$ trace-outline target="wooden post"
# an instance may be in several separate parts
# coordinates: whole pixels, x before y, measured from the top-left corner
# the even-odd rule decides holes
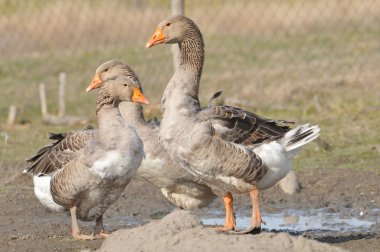
[[[46,117],[48,114],[46,98],[45,87],[44,83],[41,83],[39,86],[39,92],[41,108],[42,118]]]
[[[16,117],[17,111],[17,107],[15,105],[11,105],[9,109],[9,112],[7,120],[7,125],[10,126],[14,125]]]
[[[183,15],[184,13],[184,0],[173,0],[171,1],[172,11],[172,15]],[[179,59],[179,49],[177,44],[173,44],[175,45],[172,45],[171,49],[173,57],[173,61],[174,69],[176,72],[179,62],[178,63]]]
[[[61,117],[65,115],[65,93],[66,79],[66,75],[63,71],[59,76],[59,81],[58,98],[58,116]]]

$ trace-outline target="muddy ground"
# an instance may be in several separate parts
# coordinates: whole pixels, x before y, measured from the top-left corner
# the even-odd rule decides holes
[[[330,213],[336,213],[342,216],[354,216],[360,219],[373,218],[377,219],[377,223],[364,230],[333,232],[287,232],[294,236],[301,236],[352,251],[380,251],[380,230],[379,217],[374,215],[380,213],[372,209],[380,209],[380,173],[375,171],[313,169],[296,172],[302,189],[294,195],[287,195],[277,188],[273,188],[263,192],[261,198],[261,206],[263,211],[267,213],[283,212],[290,209],[303,210],[317,209],[321,208]],[[43,208],[34,196],[31,177],[24,175],[18,175],[21,168],[7,167],[0,167],[1,174],[0,183],[0,251],[79,251],[83,249],[98,249],[102,244],[103,240],[87,241],[74,241],[70,235],[70,219],[68,214],[62,213],[52,213]],[[134,180],[130,184],[118,202],[106,212],[104,220],[107,230],[112,231],[125,228],[131,229],[162,218],[174,210],[173,206],[163,198],[158,189],[142,180]],[[238,212],[249,212],[250,206],[250,201],[246,195],[236,195],[235,200],[235,207]],[[223,210],[222,200],[216,200],[207,208],[194,212],[199,216],[204,216],[212,210]],[[80,222],[83,233],[92,233],[93,223],[88,223]],[[279,234],[264,229],[263,236],[274,237]]]

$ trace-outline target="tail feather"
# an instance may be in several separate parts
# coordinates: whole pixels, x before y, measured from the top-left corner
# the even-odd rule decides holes
[[[288,156],[292,157],[293,156],[297,154],[298,152],[302,147],[304,145],[314,140],[319,137],[320,133],[320,129],[319,126],[315,125],[313,126],[309,126],[309,124],[303,124],[287,132],[280,142],[282,144],[286,151]]]

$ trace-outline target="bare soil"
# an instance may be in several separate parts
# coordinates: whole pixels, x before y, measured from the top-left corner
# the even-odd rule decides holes
[[[0,251],[68,251],[91,250],[100,248],[104,240],[86,241],[76,241],[71,238],[70,231],[70,219],[68,213],[55,213],[47,211],[34,196],[31,176],[23,175],[16,175],[22,168],[6,167],[0,167],[0,171],[4,176],[0,180]],[[346,170],[340,169],[334,170],[322,169],[312,169],[296,172],[302,188],[295,195],[287,195],[277,188],[273,188],[263,192],[261,198],[261,207],[267,213],[283,211],[289,209],[324,209],[329,212],[339,213],[343,216],[356,214],[363,219],[371,217],[372,209],[380,209],[380,175],[378,171],[362,170]],[[132,237],[150,237],[143,235],[156,234],[152,229],[163,228],[156,223],[177,222],[182,219],[185,224],[190,217],[189,223],[196,223],[184,228],[173,227],[177,234],[162,235],[167,246],[173,243],[173,237],[186,237],[193,242],[203,241],[197,245],[200,249],[209,244],[219,244],[220,248],[226,247],[223,241],[227,242],[232,240],[237,247],[240,239],[242,245],[247,238],[256,244],[258,239],[251,235],[247,235],[248,238],[232,235],[221,235],[197,225],[196,217],[191,214],[182,216],[175,211],[165,219],[158,221],[174,211],[175,207],[165,200],[158,189],[143,180],[133,180],[128,186],[121,198],[107,210],[104,219],[107,230],[111,232],[121,229],[127,229],[115,232],[103,246],[114,246],[118,243],[122,244],[122,237],[127,237],[132,250],[142,242],[136,238],[134,244]],[[264,231],[257,236],[260,240],[276,246],[287,246],[293,244],[291,250],[297,251],[304,246],[313,250],[326,250],[326,245],[337,247],[353,251],[380,251],[380,226],[378,222],[366,230],[321,233],[315,232],[283,233]],[[251,206],[247,195],[236,195],[234,203],[237,210],[249,210]],[[192,212],[199,216],[210,210],[223,210],[222,200],[215,200],[211,205],[203,209]],[[83,233],[91,233],[95,223],[79,222]],[[265,244],[251,248],[265,251]],[[324,243],[319,247],[309,239]],[[268,247],[268,251],[276,251],[275,247]],[[153,248],[166,248],[156,244]],[[103,252],[108,249],[102,247]],[[239,247],[244,250],[248,248]]]

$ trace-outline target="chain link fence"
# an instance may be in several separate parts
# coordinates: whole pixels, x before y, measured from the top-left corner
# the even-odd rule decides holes
[[[329,83],[338,83],[342,81],[377,82],[380,63],[380,0],[318,0],[239,0],[233,1],[203,0],[185,1],[185,14],[194,20],[203,32],[206,46],[206,58],[200,97],[205,101],[215,91],[223,89],[230,102],[258,106],[280,106],[286,102],[293,101],[297,104],[304,97],[311,98]],[[77,93],[91,76],[97,65],[110,58],[119,58],[126,61],[136,70],[145,86],[145,91],[157,105],[165,86],[173,72],[172,59],[169,47],[159,46],[149,49],[143,48],[158,22],[171,14],[171,0],[28,0],[0,0],[0,63],[2,67],[0,74],[0,84],[9,95],[13,92],[9,86],[25,82],[52,81],[60,71],[67,71],[81,85],[68,92],[69,96]],[[38,107],[37,103],[32,102],[31,107]],[[19,100],[26,107],[28,102]],[[31,79],[25,79],[29,74]]]

